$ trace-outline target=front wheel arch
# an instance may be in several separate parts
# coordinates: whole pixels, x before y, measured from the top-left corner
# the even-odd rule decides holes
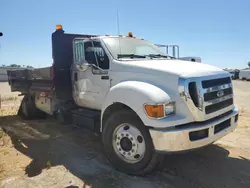
[[[102,122],[106,109],[114,105],[120,109],[120,107],[124,107],[128,109],[131,109],[138,115],[145,126],[151,126],[153,125],[157,127],[159,126],[154,124],[160,122],[155,122],[155,119],[150,119],[144,111],[144,104],[160,104],[167,103],[171,101],[170,93],[167,93],[166,88],[164,89],[161,87],[152,83],[149,83],[141,81],[124,81],[117,84],[110,88],[110,90],[104,100],[101,110],[101,117],[100,132],[102,132],[102,126],[105,124]]]
[[[102,116],[102,124],[100,128],[100,132],[104,131],[103,130],[103,128],[106,123],[106,122],[110,116],[114,113],[118,111],[125,110],[127,110],[136,115],[137,115],[137,117],[141,120],[140,118],[134,110],[130,107],[129,106],[119,102],[116,102],[106,108]]]

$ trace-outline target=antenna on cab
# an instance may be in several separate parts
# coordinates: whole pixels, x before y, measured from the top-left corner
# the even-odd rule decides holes
[[[117,9],[117,27],[118,37],[120,35],[120,31],[119,18],[119,11]]]
[[[121,50],[120,39],[121,35],[120,34],[120,30],[119,17],[119,12],[117,8],[117,17],[116,15],[117,19],[117,33],[118,31],[117,35],[118,33],[119,46],[119,50],[120,52],[119,53],[121,54]]]

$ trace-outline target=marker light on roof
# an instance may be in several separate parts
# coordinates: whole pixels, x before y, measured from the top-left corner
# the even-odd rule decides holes
[[[57,24],[59,25],[56,25],[56,30],[61,30],[63,28],[61,24]]]
[[[128,32],[127,38],[128,37],[133,37],[133,36],[132,32]]]

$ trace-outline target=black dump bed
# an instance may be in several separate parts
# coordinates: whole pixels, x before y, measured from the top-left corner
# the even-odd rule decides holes
[[[71,74],[70,69],[73,62],[73,40],[76,38],[87,38],[96,37],[99,35],[93,35],[71,34],[65,33],[63,29],[57,29],[52,35],[52,48],[53,66],[49,67],[37,69],[13,70],[7,71],[8,75],[9,82],[12,91],[18,91],[24,93],[35,91],[51,91],[54,87],[56,94],[57,98],[63,100],[68,100],[72,99],[72,89]]]
[[[53,78],[51,75],[51,67],[44,67],[46,68],[32,69],[25,69],[7,70],[9,84],[11,87],[11,91],[13,92],[18,91],[22,93],[34,92],[39,91],[44,91],[48,92],[52,90],[53,86]]]

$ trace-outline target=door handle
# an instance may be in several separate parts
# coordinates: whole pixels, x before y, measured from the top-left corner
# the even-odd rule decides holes
[[[109,78],[109,76],[101,76],[101,79],[106,80],[110,79]]]
[[[74,73],[74,81],[77,81],[78,79],[78,74],[76,73]]]

